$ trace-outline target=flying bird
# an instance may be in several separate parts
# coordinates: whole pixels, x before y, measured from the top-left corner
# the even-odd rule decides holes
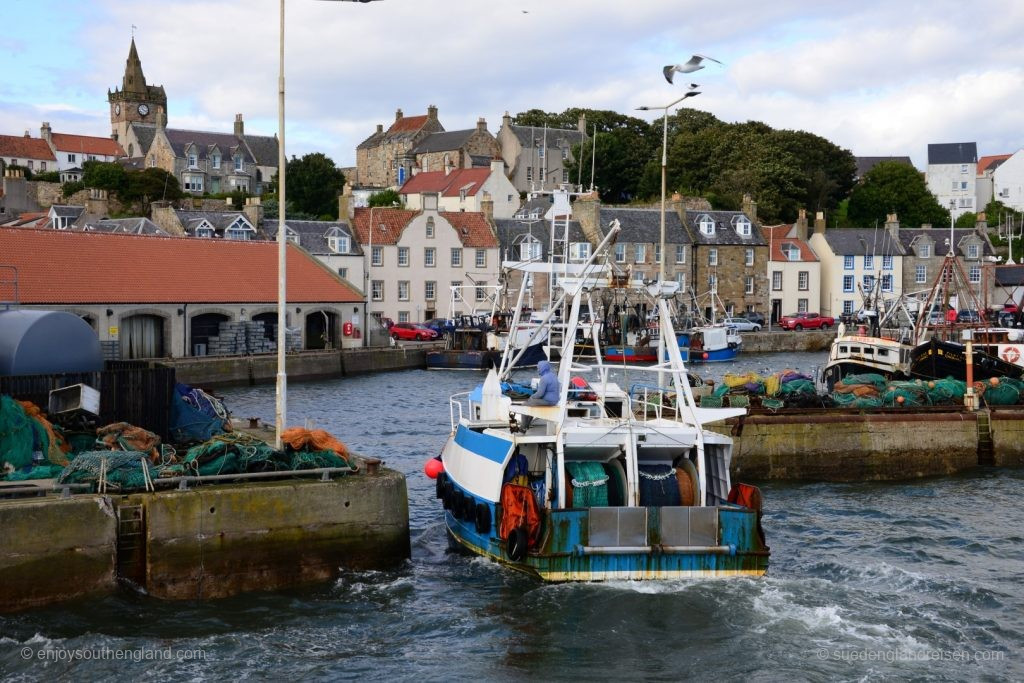
[[[663,72],[666,79],[669,83],[673,82],[674,73],[690,73],[698,70],[704,68],[702,61],[707,60],[721,64],[720,61],[704,55],[695,54],[685,63],[674,65],[668,65],[663,68]]]

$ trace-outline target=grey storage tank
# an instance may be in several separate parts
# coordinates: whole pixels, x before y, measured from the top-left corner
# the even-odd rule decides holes
[[[0,375],[19,375],[101,371],[103,367],[103,358],[97,334],[81,317],[61,311],[15,309],[11,310],[0,310]]]

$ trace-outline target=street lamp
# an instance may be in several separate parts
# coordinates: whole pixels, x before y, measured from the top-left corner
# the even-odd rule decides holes
[[[287,240],[285,224],[286,216],[286,204],[285,104],[284,52],[285,20],[285,0],[280,0],[279,9],[279,72],[278,85],[279,89],[278,108],[279,144],[278,167],[278,201],[279,207],[278,236],[278,314],[276,400],[275,421],[275,449],[282,450],[282,434],[286,426],[287,385],[286,374],[286,248]],[[357,2],[365,3],[377,0],[329,0],[339,2]]]

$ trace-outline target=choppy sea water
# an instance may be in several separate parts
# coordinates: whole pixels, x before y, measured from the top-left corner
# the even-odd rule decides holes
[[[837,484],[761,483],[766,507],[764,526],[773,552],[768,577],[757,579],[546,585],[484,561],[448,551],[440,509],[421,465],[438,452],[449,429],[447,396],[470,387],[482,375],[447,371],[402,372],[289,386],[289,422],[314,424],[334,432],[355,450],[380,457],[408,477],[412,534],[412,560],[394,571],[349,573],[330,585],[208,602],[164,602],[131,592],[0,617],[0,674],[14,680],[79,678],[164,680],[244,678],[450,680],[676,680],[690,678],[737,680],[1023,679],[1024,665],[1024,470],[979,470],[968,475],[889,484]],[[698,369],[716,379],[725,373],[793,368],[811,374],[824,354],[749,356],[742,361]],[[274,417],[274,387],[265,386],[222,391],[235,415]]]

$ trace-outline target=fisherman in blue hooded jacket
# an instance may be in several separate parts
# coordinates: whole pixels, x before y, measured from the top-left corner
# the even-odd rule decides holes
[[[552,368],[550,361],[543,360],[538,363],[537,367],[540,378],[537,389],[531,397],[525,401],[525,405],[538,406],[552,406],[557,405],[560,398],[560,383]],[[521,426],[524,431],[530,427],[534,416],[523,415],[521,419]]]

